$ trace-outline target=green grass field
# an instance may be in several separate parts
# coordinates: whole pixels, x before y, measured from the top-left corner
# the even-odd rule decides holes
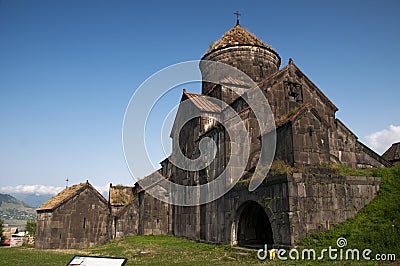
[[[0,247],[0,265],[64,265],[75,255],[87,255],[100,256],[121,257],[128,258],[128,265],[237,265],[294,265],[344,265],[344,261],[330,262],[332,261],[297,261],[299,262],[290,261],[282,262],[277,260],[273,261],[268,260],[262,261],[258,260],[255,250],[236,249],[226,245],[211,245],[178,238],[171,236],[133,236],[100,246],[85,249],[73,250],[40,250],[24,247],[18,248]],[[346,265],[366,265],[366,263],[356,262],[346,262]],[[367,265],[377,265],[372,262]]]
[[[85,249],[73,250],[39,250],[24,247],[18,248],[0,247],[0,265],[64,265],[75,255],[86,255],[120,257],[128,258],[128,265],[202,265],[282,265],[378,265],[378,261],[331,261],[327,259],[322,261],[271,261],[267,260],[261,261],[257,259],[256,251],[233,248],[228,245],[211,245],[178,238],[171,236],[133,236],[100,246]],[[349,245],[345,248],[372,249],[372,255],[378,254],[395,254],[398,263],[400,256],[400,166],[384,169],[354,170],[339,166],[339,174],[350,175],[380,176],[382,180],[381,188],[377,196],[371,203],[364,208],[354,217],[321,234],[313,234],[299,241],[299,248],[314,248],[319,251],[330,246],[336,247],[336,238],[345,237]]]
[[[211,245],[178,238],[171,236],[135,236],[122,239],[115,242],[100,246],[85,249],[73,250],[40,250],[24,247],[18,248],[0,247],[0,265],[64,265],[75,255],[84,255],[119,257],[129,258],[127,265],[237,265],[378,265],[377,262],[352,261],[331,261],[327,260],[321,261],[294,261],[290,260],[285,262],[276,260],[272,261],[268,260],[260,261],[257,257],[255,250],[236,249],[226,245]]]
[[[244,265],[248,264],[253,265],[259,263],[256,257],[255,251],[238,250],[226,245],[211,245],[178,238],[171,236],[135,236],[126,238],[104,245],[85,249],[73,250],[39,250],[24,247],[20,248],[0,248],[0,265],[64,265],[75,255],[87,255],[102,256],[121,257],[128,258],[128,265],[168,265],[172,264],[181,265],[235,265],[240,264]]]

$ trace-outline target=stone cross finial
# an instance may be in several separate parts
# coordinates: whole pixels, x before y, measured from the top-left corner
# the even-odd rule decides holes
[[[236,25],[239,25],[239,16],[241,16],[241,15],[237,10],[236,12],[234,12],[235,17],[236,15]]]

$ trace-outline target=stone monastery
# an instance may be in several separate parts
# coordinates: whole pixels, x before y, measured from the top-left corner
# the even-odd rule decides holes
[[[189,101],[202,115],[191,120],[181,128],[178,149],[189,158],[197,157],[199,140],[206,137],[214,140],[217,148],[215,157],[211,164],[199,171],[183,170],[173,165],[168,158],[161,162],[161,168],[156,172],[174,183],[192,186],[208,183],[221,173],[233,157],[230,153],[232,142],[227,134],[226,129],[210,118],[222,115],[221,107],[201,95],[217,98],[233,108],[239,115],[250,133],[250,159],[240,180],[229,192],[214,201],[196,206],[179,206],[166,203],[148,195],[148,189],[155,188],[162,194],[167,192],[155,183],[144,189],[137,184],[133,186],[110,185],[108,201],[88,182],[68,187],[37,209],[37,234],[35,244],[37,248],[79,248],[101,244],[116,238],[130,235],[169,234],[180,237],[212,243],[252,246],[271,244],[278,246],[291,246],[309,233],[323,231],[351,217],[372,200],[379,190],[380,179],[373,177],[340,176],[331,165],[346,165],[354,168],[387,167],[392,165],[389,156],[385,159],[360,142],[355,134],[334,116],[338,109],[301,69],[291,60],[281,69],[281,58],[275,50],[237,23],[207,50],[202,59],[225,63],[242,71],[254,80],[267,98],[275,120],[276,132],[276,150],[271,169],[267,177],[258,188],[250,192],[248,186],[260,156],[260,147],[263,136],[253,112],[244,99],[233,92],[238,89],[246,94],[247,87],[235,77],[224,77],[217,85],[205,81],[202,86],[202,95],[183,91],[181,101]],[[203,76],[207,74],[207,66],[200,64],[200,69]],[[398,150],[398,146],[388,156]]]

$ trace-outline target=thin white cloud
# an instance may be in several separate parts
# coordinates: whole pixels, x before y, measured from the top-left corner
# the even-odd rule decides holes
[[[31,194],[40,195],[54,195],[58,193],[64,189],[66,187],[61,187],[42,185],[19,185],[15,186],[6,186],[0,187],[0,193],[12,194],[13,193]],[[93,186],[103,195],[107,195],[108,193],[109,188],[109,184],[107,184],[103,186]]]
[[[28,194],[47,195],[54,195],[61,191],[64,188],[60,187],[41,185],[18,185],[16,186],[6,186],[0,187],[0,192],[5,193],[19,193]]]
[[[364,138],[365,143],[375,150],[379,153],[382,153],[386,151],[393,143],[398,142],[400,141],[400,125],[398,126],[390,125],[388,129],[384,129],[373,133],[369,135]]]

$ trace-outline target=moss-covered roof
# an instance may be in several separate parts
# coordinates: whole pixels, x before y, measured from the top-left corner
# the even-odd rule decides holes
[[[132,201],[133,197],[133,192],[132,187],[128,186],[116,185],[118,186],[110,186],[109,191],[109,197],[110,205],[115,206],[123,206],[127,205]]]
[[[251,33],[247,30],[242,27],[238,24],[225,33],[221,38],[221,39],[211,44],[209,48],[206,53],[207,54],[215,50],[231,46],[246,45],[258,46],[273,50],[274,50],[272,47],[266,44],[255,36],[255,35]]]
[[[66,188],[53,197],[49,200],[40,206],[37,210],[51,210],[57,207],[71,198],[78,194],[81,189],[87,184],[85,183],[81,183]]]
[[[36,209],[37,211],[52,210],[56,209],[58,207],[71,199],[83,191],[87,188],[89,188],[93,190],[104,203],[107,203],[107,200],[91,185],[88,181],[68,187],[67,187],[49,200]]]

